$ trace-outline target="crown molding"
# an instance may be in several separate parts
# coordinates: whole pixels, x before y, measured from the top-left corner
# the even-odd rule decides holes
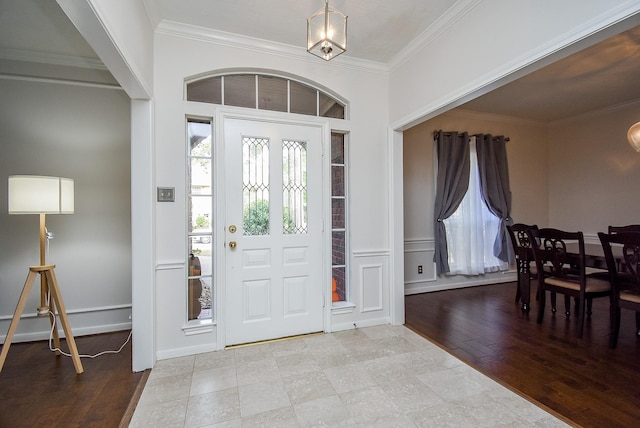
[[[64,85],[87,87],[104,89],[123,90],[123,88],[116,84],[93,82],[86,81],[65,79],[41,77],[35,76],[16,75],[14,74],[0,73],[0,80],[9,80],[33,82]]]
[[[157,28],[161,20],[161,17],[158,5],[157,6],[157,1],[151,0],[141,0],[144,7],[150,22],[153,28]]]
[[[461,0],[456,2],[448,9],[432,24],[390,60],[388,64],[390,71],[395,70],[409,60],[425,47],[433,42],[445,31],[473,9],[481,0]]]
[[[0,59],[38,63],[81,68],[100,70],[103,71],[108,69],[99,59],[59,54],[22,50],[14,49],[0,48]]]
[[[167,20],[161,20],[156,29],[156,33],[229,47],[284,57],[317,65],[321,64],[372,73],[388,75],[389,70],[388,64],[349,57],[342,55],[330,61],[330,64],[311,55],[302,47],[231,33]]]
[[[578,121],[602,115],[607,114],[614,113],[636,107],[640,106],[640,99],[637,99],[629,101],[609,106],[594,110],[588,112],[565,118],[549,122],[549,126],[561,125],[561,124]]]
[[[549,122],[537,120],[502,114],[483,112],[465,109],[458,107],[442,114],[442,116],[449,116],[470,119],[488,121],[496,121],[504,123],[527,125],[542,127],[546,128]]]
[[[391,129],[402,130],[411,127],[431,118],[444,113],[490,91],[549,64],[583,48],[586,41],[592,36],[599,34],[602,39],[618,24],[623,22],[629,18],[633,18],[633,22],[640,21],[640,7],[637,0],[628,0],[617,7],[611,8],[607,14],[600,16],[529,51],[524,52],[519,56],[484,74],[458,88],[454,92],[446,94],[437,99],[433,100],[418,111],[397,120],[391,124]],[[477,4],[482,0],[470,0]]]

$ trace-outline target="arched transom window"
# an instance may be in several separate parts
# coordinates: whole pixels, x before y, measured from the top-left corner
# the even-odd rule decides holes
[[[212,75],[186,83],[186,97],[188,101],[192,101],[224,105],[276,111],[323,117],[342,119],[346,119],[346,104],[335,97],[322,90],[302,82],[288,78],[268,74],[252,73],[227,73]]]

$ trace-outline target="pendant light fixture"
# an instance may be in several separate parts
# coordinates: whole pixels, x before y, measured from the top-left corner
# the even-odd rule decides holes
[[[325,0],[325,6],[307,20],[307,51],[310,53],[328,61],[345,52],[347,47],[347,16],[333,8],[329,7],[328,0]]]
[[[636,151],[640,153],[640,122],[637,122],[629,128],[627,135],[628,142]]]

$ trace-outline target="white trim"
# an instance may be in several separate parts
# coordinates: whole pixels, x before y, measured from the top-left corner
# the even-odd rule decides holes
[[[366,257],[385,256],[389,256],[391,253],[389,249],[379,249],[375,250],[359,250],[353,251],[352,255],[355,257]]]
[[[599,16],[568,32],[563,34],[548,42],[522,54],[500,67],[493,69],[460,87],[454,92],[446,94],[391,124],[391,129],[404,130],[436,116],[519,78],[580,50],[609,36],[616,25],[638,14],[638,0],[629,0],[623,4],[611,9],[608,14]]]
[[[478,286],[517,281],[517,274],[513,271],[505,271],[502,277],[498,278],[494,277],[487,279],[483,278],[469,281],[462,281],[443,284],[439,284],[431,282],[427,283],[422,283],[423,285],[412,284],[408,287],[405,287],[405,295],[418,294],[428,292],[457,289]]]
[[[318,66],[324,62],[306,52],[306,48],[227,32],[166,20],[161,20],[156,29],[156,34],[161,34],[189,39],[195,41],[211,43],[234,48],[288,58]],[[387,75],[389,71],[388,66],[383,63],[343,56],[331,60],[332,66],[343,68]]]
[[[396,55],[388,63],[390,71],[393,71],[404,64],[414,56],[422,49],[434,41],[447,29],[452,26],[460,19],[476,6],[482,0],[458,0],[424,31],[417,37],[408,44]]]
[[[68,85],[84,87],[88,87],[102,89],[108,89],[123,90],[123,88],[116,84],[101,83],[93,82],[88,82],[75,80],[63,79],[47,78],[31,76],[7,74],[0,73],[0,79],[11,80],[34,82],[43,83]]]
[[[102,306],[89,308],[85,308],[66,310],[67,315],[80,314],[101,312],[117,310],[124,309],[131,309],[132,305],[130,304],[124,304],[120,305],[116,305]],[[32,313],[23,313],[20,318],[22,319],[33,318],[43,318],[34,312]],[[7,320],[11,320],[13,317],[13,315],[5,315],[0,317],[0,321]]]
[[[156,278],[154,269],[155,251],[155,208],[154,201],[155,191],[153,184],[155,158],[153,139],[153,102],[146,100],[131,100],[131,235],[132,267],[132,323],[133,327],[132,344],[132,371],[139,371],[151,368],[155,365],[156,339],[156,324],[155,320],[156,300]]]
[[[157,271],[165,270],[169,270],[184,269],[185,267],[186,261],[184,260],[175,260],[177,261],[172,261],[157,263],[155,267],[156,272]]]
[[[55,65],[71,67],[91,69],[105,71],[109,69],[97,58],[93,58],[67,55],[52,53],[39,52],[26,50],[4,48],[0,48],[0,59],[16,61],[30,62]]]
[[[98,334],[131,330],[132,325],[129,321],[124,323],[120,323],[94,326],[80,327],[74,327],[72,324],[72,331],[75,338],[83,336]],[[16,333],[12,339],[12,344],[26,342],[30,342],[48,340],[50,336],[50,328],[43,331],[26,333]],[[59,329],[59,337],[64,339],[65,335],[63,329]],[[1,337],[3,344],[6,337],[6,334]],[[73,324],[72,319],[69,323]]]
[[[162,351],[158,351],[155,356],[157,360],[161,360],[181,357],[188,356],[220,350],[217,343],[213,342],[205,345],[201,345],[175,348]]]
[[[388,325],[392,323],[390,317],[379,317],[381,318],[376,318],[345,322],[341,323],[335,323],[331,332],[335,332],[360,328],[377,326],[382,325]]]

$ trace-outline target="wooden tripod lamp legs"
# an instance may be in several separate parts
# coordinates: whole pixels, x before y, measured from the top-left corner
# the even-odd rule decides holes
[[[55,265],[43,265],[41,266],[31,266],[21,294],[5,340],[4,344],[0,353],[0,371],[2,370],[11,344],[12,339],[25,306],[36,276],[39,274],[45,278],[54,304],[50,305],[54,313],[50,321],[54,323],[55,311],[56,306],[58,313],[65,335],[76,372],[81,375],[83,368],[73,335],[71,330],[66,311],[54,271]],[[58,339],[57,328],[54,333],[56,339]],[[56,346],[59,346],[59,340],[56,340]]]

